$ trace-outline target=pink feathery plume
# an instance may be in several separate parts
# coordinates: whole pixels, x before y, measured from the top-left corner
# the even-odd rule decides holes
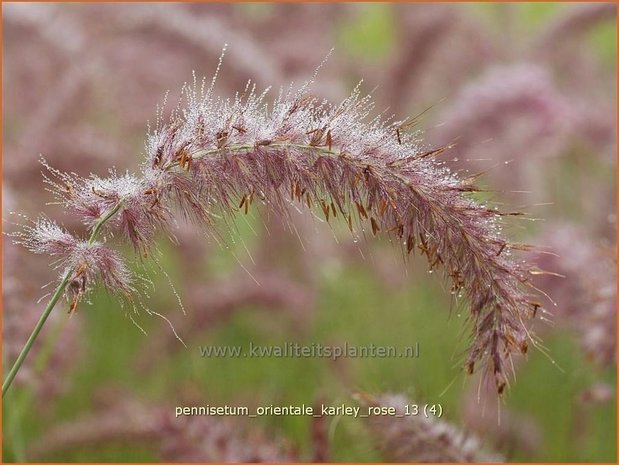
[[[148,136],[145,159],[139,175],[110,173],[108,178],[92,176],[87,179],[53,170],[53,179],[47,179],[66,209],[79,217],[94,233],[108,234],[115,231],[130,242],[138,253],[145,257],[157,234],[171,225],[174,212],[199,223],[216,236],[216,225],[239,213],[247,212],[253,202],[260,202],[284,219],[292,202],[320,212],[327,221],[340,217],[349,227],[370,235],[384,234],[408,255],[415,250],[426,256],[431,271],[442,268],[444,276],[452,281],[452,293],[468,299],[472,326],[471,346],[465,364],[470,373],[479,362],[494,380],[498,391],[503,391],[508,381],[508,367],[513,353],[526,353],[531,336],[526,323],[535,316],[541,305],[528,278],[538,270],[512,257],[512,252],[524,247],[509,241],[501,235],[501,218],[517,213],[503,213],[470,197],[475,192],[474,177],[460,178],[436,159],[446,148],[428,149],[405,130],[414,122],[407,120],[392,122],[369,116],[374,108],[369,97],[362,97],[358,87],[339,105],[317,100],[308,93],[311,81],[297,91],[281,91],[272,105],[265,102],[266,92],[258,95],[250,85],[233,99],[220,99],[213,96],[213,85],[185,87],[186,107],[174,110],[169,124],[159,126]],[[131,292],[131,283],[120,258],[100,243],[76,241],[65,248],[73,282],[99,274],[105,284],[114,284],[123,293]],[[47,234],[47,228],[31,229],[28,244]]]

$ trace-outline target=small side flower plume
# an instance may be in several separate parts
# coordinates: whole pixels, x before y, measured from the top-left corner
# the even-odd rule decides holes
[[[109,177],[103,178],[92,175],[88,178],[83,179],[73,174],[65,173],[59,171],[50,166],[43,160],[42,163],[51,175],[45,177],[45,182],[49,185],[57,200],[70,212],[80,217],[85,225],[92,228],[108,213],[122,204],[122,208],[117,215],[109,220],[110,224],[120,227],[123,237],[127,237],[138,253],[146,254],[147,244],[151,243],[157,231],[164,229],[166,224],[170,217],[168,210],[158,201],[157,192],[142,179],[134,175],[127,173],[120,175],[113,170],[109,171]]]
[[[428,462],[432,463],[453,462],[473,463],[478,462],[503,462],[500,457],[484,453],[480,443],[475,437],[467,435],[449,423],[432,417],[426,418],[423,414],[415,415],[407,415],[406,406],[412,404],[409,399],[402,395],[395,395],[387,394],[375,397],[364,394],[357,394],[357,399],[362,405],[370,407],[395,407],[398,416],[376,415],[370,415],[367,419],[370,431],[376,442],[379,449],[384,453],[387,460],[398,462]]]
[[[15,242],[24,246],[33,252],[58,257],[54,267],[62,270],[61,279],[68,278],[68,285],[65,291],[65,296],[70,303],[70,312],[75,311],[79,303],[95,286],[97,282],[102,283],[108,291],[130,298],[131,294],[134,290],[132,285],[133,275],[118,252],[97,242],[87,242],[74,236],[55,223],[44,218],[40,218],[32,225],[26,225],[21,232],[12,233],[9,235],[15,238]]]

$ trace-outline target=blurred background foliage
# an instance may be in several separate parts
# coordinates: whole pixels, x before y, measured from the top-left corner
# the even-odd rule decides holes
[[[314,92],[339,100],[363,77],[363,89],[374,91],[378,111],[415,115],[430,107],[418,126],[429,146],[458,142],[445,161],[463,173],[488,170],[481,182],[491,190],[487,197],[508,209],[521,208],[544,222],[516,221],[507,228],[516,239],[551,247],[560,257],[536,256],[547,268],[569,276],[563,280],[547,279],[540,284],[559,304],[551,308],[554,324],[536,326],[549,355],[532,349],[526,361],[518,361],[512,386],[500,400],[482,387],[477,403],[479,377],[465,377],[461,367],[468,336],[465,303],[460,302],[418,256],[406,263],[387,240],[350,237],[345,226],[294,213],[286,224],[256,208],[221,228],[225,248],[186,225],[178,225],[179,247],[162,236],[158,261],[169,276],[156,272],[148,305],[169,317],[190,348],[184,349],[162,320],[142,315],[137,321],[149,334],[144,336],[112,298],[100,291],[70,319],[60,306],[3,409],[3,461],[139,461],[176,460],[175,450],[201,449],[158,416],[132,428],[115,430],[113,416],[132,424],[132,400],[172,413],[175,405],[206,404],[273,405],[328,403],[353,405],[352,392],[403,393],[419,402],[442,403],[445,420],[480,438],[482,444],[510,461],[612,462],[616,460],[615,259],[616,30],[614,6],[552,3],[404,5],[368,4],[176,4],[158,5],[94,4],[3,4],[4,102],[3,218],[13,209],[35,216],[49,199],[43,190],[37,157],[41,152],[53,166],[86,174],[103,174],[111,166],[132,170],[139,164],[145,127],[167,89],[172,103],[191,74],[211,76],[224,41],[230,44],[217,89],[229,96],[251,77],[261,86],[305,81],[333,46],[336,50],[320,73]],[[358,418],[329,419],[326,425],[304,417],[240,418],[239,429],[261,430],[261,441],[280,442],[296,460],[383,461],[379,438]],[[32,257],[5,241],[3,263],[4,370],[13,360],[40,312],[40,286],[55,277],[42,257]],[[402,348],[419,342],[419,359],[289,359],[201,358],[197,345],[279,344],[292,341],[304,344],[388,345]],[[230,456],[197,451],[202,460],[227,460]],[[78,231],[53,205],[48,214]],[[170,282],[183,300],[188,316],[183,316]],[[212,434],[196,425],[198,439]]]

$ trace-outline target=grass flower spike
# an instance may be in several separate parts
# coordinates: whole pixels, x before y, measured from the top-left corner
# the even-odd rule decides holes
[[[83,242],[43,219],[25,232],[21,242],[35,252],[61,256],[65,274],[59,291],[69,295],[73,307],[98,277],[109,289],[131,294],[133,278],[119,255],[96,239],[113,237],[126,239],[142,257],[147,255],[157,233],[171,226],[175,212],[198,223],[216,235],[215,224],[232,215],[245,212],[257,201],[284,217],[289,203],[299,203],[330,219],[342,220],[352,230],[387,236],[407,254],[417,251],[427,258],[431,270],[440,269],[451,282],[453,293],[468,300],[472,325],[471,345],[465,364],[470,373],[481,364],[502,392],[508,381],[507,368],[513,353],[526,353],[530,336],[526,325],[540,307],[529,281],[531,267],[513,258],[512,251],[523,247],[509,242],[500,234],[502,213],[471,199],[470,193],[475,192],[474,177],[460,178],[436,159],[445,149],[427,149],[408,131],[413,120],[393,121],[371,116],[374,107],[369,96],[362,96],[358,86],[345,101],[335,105],[316,99],[308,92],[313,80],[296,90],[281,91],[272,105],[265,102],[266,91],[259,95],[250,84],[232,99],[216,98],[213,93],[215,78],[208,88],[195,82],[183,90],[186,106],[177,108],[165,126],[160,115],[157,127],[147,138],[144,163],[137,175],[110,173],[109,178],[90,177],[85,179],[51,169],[53,175],[47,180],[66,209],[90,227],[91,237]]]
[[[84,241],[75,237],[54,223],[41,218],[32,226],[26,227],[22,233],[17,233],[18,241],[31,251],[37,253],[60,257],[55,268],[64,270],[60,276],[69,276],[66,294],[71,303],[70,311],[74,311],[80,301],[93,287],[94,283],[98,280],[103,283],[107,290],[129,297],[133,290],[132,283],[132,275],[121,256],[118,252],[98,242]]]

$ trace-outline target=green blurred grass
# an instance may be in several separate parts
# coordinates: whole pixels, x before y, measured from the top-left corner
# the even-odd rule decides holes
[[[466,378],[459,369],[462,353],[466,344],[463,322],[456,309],[449,316],[450,299],[438,280],[424,272],[413,272],[409,288],[395,292],[387,292],[366,269],[350,266],[333,279],[324,280],[315,320],[299,338],[290,335],[290,320],[249,306],[240,311],[226,324],[214,327],[173,354],[151,354],[157,360],[156,369],[146,375],[134,369],[135,356],[147,337],[141,334],[105,294],[94,296],[94,306],[82,308],[79,317],[85,320],[85,353],[78,354],[82,361],[70,382],[71,389],[53,405],[53,415],[49,418],[38,415],[34,404],[27,406],[20,433],[25,444],[58,422],[70,421],[91,409],[93,396],[102,387],[111,383],[144,398],[172,405],[182,400],[176,397],[184,386],[192,386],[203,394],[204,402],[212,405],[247,401],[264,405],[309,404],[323,396],[326,402],[352,404],[351,391],[356,389],[371,393],[402,392],[421,402],[442,402],[446,418],[459,425],[460,404]],[[527,362],[519,366],[518,379],[505,398],[505,408],[529,414],[539,422],[544,434],[542,455],[534,459],[544,461],[613,461],[616,454],[614,407],[594,408],[577,418],[574,402],[579,393],[593,382],[602,380],[615,385],[613,370],[596,371],[583,357],[571,334],[561,331],[551,331],[544,341],[562,372],[538,351],[532,351]],[[315,342],[407,346],[419,341],[421,353],[419,359],[341,359],[337,362],[323,359],[262,359],[200,358],[197,344],[247,346],[250,341],[256,344],[279,344],[290,341],[308,344]],[[332,461],[368,461],[381,459],[372,450],[362,419],[345,418],[334,427]],[[145,447],[129,447],[110,444],[98,448],[75,451],[52,459],[66,461],[152,461],[155,456]],[[268,417],[254,421],[301,445],[304,453],[309,453],[309,419],[301,417]],[[587,434],[575,442],[572,432],[577,421],[587,420]],[[11,461],[11,436],[4,443],[6,460]],[[147,326],[161,326],[161,320],[154,318],[149,321],[139,320]],[[509,460],[532,460],[516,452]],[[182,275],[182,268],[171,272],[174,281]],[[178,311],[171,300],[162,304]],[[162,280],[155,286],[166,289],[166,281]],[[223,261],[228,251],[220,251]],[[417,261],[418,269],[426,266]]]
[[[367,3],[369,4],[360,4],[355,15],[341,25],[337,35],[337,45],[355,58],[376,61],[385,57],[394,47],[396,40],[393,26],[394,20],[394,14],[389,4]]]

